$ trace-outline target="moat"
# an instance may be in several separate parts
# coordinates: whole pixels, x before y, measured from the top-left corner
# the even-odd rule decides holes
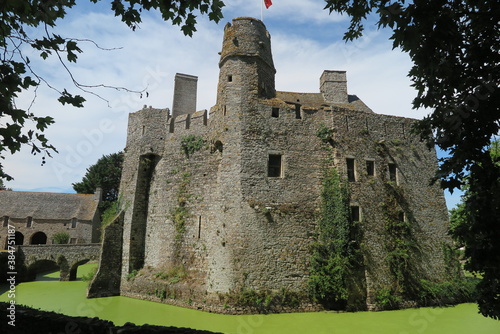
[[[130,322],[140,325],[145,323],[164,326],[173,326],[207,330],[216,332],[245,334],[250,333],[312,333],[316,334],[369,333],[421,333],[458,334],[473,333],[496,334],[500,333],[500,322],[485,318],[478,314],[476,304],[463,304],[446,308],[425,308],[378,312],[339,313],[333,312],[299,313],[263,315],[221,315],[152,302],[124,297],[114,297],[90,299],[85,298],[87,283],[80,278],[89,272],[96,264],[88,264],[79,267],[76,281],[62,282],[58,280],[58,271],[38,276],[37,281],[22,283],[17,286],[16,303],[36,308],[76,316],[97,317],[111,321],[118,325]],[[2,285],[0,301],[7,301],[8,297]]]

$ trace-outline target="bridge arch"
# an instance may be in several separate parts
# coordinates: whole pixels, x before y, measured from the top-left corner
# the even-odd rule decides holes
[[[101,246],[100,244],[54,244],[46,245],[30,245],[18,246],[19,251],[22,264],[26,269],[27,274],[26,279],[31,280],[36,279],[36,273],[46,270],[50,270],[50,268],[59,267],[61,281],[76,280],[78,266],[79,266],[91,260],[96,260],[99,258]]]
[[[48,271],[53,270],[58,270],[62,271],[62,267],[60,262],[59,264],[58,261],[51,259],[38,259],[33,262],[27,266],[26,277],[27,281],[32,281],[36,280],[36,277],[39,273]]]
[[[30,244],[33,245],[39,245],[46,244],[47,242],[47,236],[44,232],[38,231],[31,236],[31,239]]]
[[[70,281],[78,279],[77,278],[77,270],[79,266],[84,264],[90,261],[90,257],[89,259],[84,259],[79,261],[72,264],[69,271],[69,279]]]

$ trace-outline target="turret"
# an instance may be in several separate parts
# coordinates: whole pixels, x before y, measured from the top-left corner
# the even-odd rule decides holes
[[[219,65],[220,70],[217,99],[217,103],[221,105],[229,104],[232,102],[240,103],[242,98],[271,98],[275,96],[275,70],[272,57],[270,35],[262,21],[253,18],[245,17],[240,17],[233,20],[225,26],[223,43]]]

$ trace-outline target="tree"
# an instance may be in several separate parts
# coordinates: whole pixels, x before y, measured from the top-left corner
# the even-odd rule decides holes
[[[43,133],[47,127],[56,121],[51,117],[35,115],[33,100],[27,111],[16,107],[16,99],[23,90],[32,89],[36,90],[41,83],[45,84],[59,93],[59,102],[81,108],[85,100],[83,96],[53,86],[37,73],[25,51],[28,47],[38,52],[41,58],[55,57],[72,80],[76,88],[84,93],[97,95],[91,88],[102,87],[131,91],[122,87],[110,87],[102,84],[86,85],[79,83],[72,75],[65,62],[77,62],[78,54],[82,52],[78,45],[81,40],[60,36],[52,32],[58,21],[64,18],[68,10],[75,6],[77,0],[8,0],[2,2],[0,13],[0,116],[0,158],[4,159],[5,150],[13,154],[19,151],[24,144],[30,146],[32,154],[43,153],[42,165],[45,161],[45,156],[58,151],[49,142]],[[218,22],[222,17],[221,9],[225,4],[219,0],[113,0],[110,9],[127,25],[134,31],[141,21],[142,11],[156,10],[160,12],[164,20],[180,26],[184,34],[191,36],[196,29],[196,12],[208,15],[209,19]],[[46,34],[41,38],[32,38],[29,34],[29,28],[36,28]],[[9,180],[13,178],[6,173],[0,163],[0,178]],[[35,126],[28,130],[30,121]],[[100,0],[89,0],[95,4]]]
[[[469,269],[483,274],[484,279],[480,286],[479,308],[483,315],[500,319],[500,267],[498,239],[500,235],[499,183],[500,167],[492,161],[487,147],[500,131],[500,96],[498,89],[500,78],[500,22],[500,7],[496,1],[459,0],[404,1],[374,0],[366,1],[326,0],[326,9],[350,16],[351,24],[344,36],[344,40],[352,40],[362,35],[365,21],[375,12],[378,28],[391,28],[393,45],[408,53],[413,63],[409,75],[417,92],[413,104],[414,108],[432,108],[432,113],[419,122],[415,129],[431,148],[436,145],[450,155],[442,159],[435,180],[440,180],[443,187],[451,191],[462,187],[468,179],[469,195],[466,201],[466,209],[470,217],[468,228],[460,233],[465,245]]]
[[[11,191],[13,190],[11,188],[7,188],[4,184],[4,183],[2,179],[0,179],[0,190],[4,190]]]
[[[74,183],[72,184],[73,188],[77,193],[90,194],[95,192],[96,188],[100,187],[102,190],[102,203],[100,207],[103,213],[113,202],[117,201],[123,161],[123,152],[120,152],[107,155],[104,155],[94,164],[87,168],[87,171],[81,182]]]
[[[500,216],[500,174],[497,169],[485,170],[478,166],[476,168],[483,172],[497,172],[487,179],[496,177],[496,181],[490,184],[484,184],[484,178],[478,177],[478,172],[474,171],[467,179],[464,195],[460,204],[450,212],[451,234],[460,246],[465,246],[465,269],[479,274],[483,277],[478,286],[479,292],[479,304],[481,313],[500,320],[500,276],[499,272],[500,254],[500,247],[498,243],[500,233],[498,217]],[[495,140],[490,147],[489,151],[493,165],[500,166],[500,140]]]

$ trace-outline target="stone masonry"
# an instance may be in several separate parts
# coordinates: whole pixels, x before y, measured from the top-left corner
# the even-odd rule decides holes
[[[217,304],[223,294],[247,290],[275,290],[306,291],[312,244],[315,239],[324,167],[335,167],[349,185],[352,212],[360,222],[363,233],[364,274],[362,278],[367,306],[373,304],[374,291],[391,283],[391,276],[385,259],[383,202],[389,184],[404,193],[404,202],[400,202],[401,219],[411,219],[420,251],[418,266],[422,277],[435,281],[445,279],[443,245],[451,242],[446,235],[448,220],[443,192],[438,185],[428,185],[437,167],[436,153],[425,146],[411,131],[413,119],[376,114],[356,96],[347,94],[346,71],[325,71],[320,79],[320,93],[276,92],[274,66],[271,50],[271,38],[263,23],[256,19],[243,17],[226,24],[219,65],[220,70],[216,105],[208,111],[170,113],[168,109],[145,108],[130,115],[121,186],[123,215],[122,231],[121,257],[101,260],[121,265],[120,294],[149,299],[163,289],[169,298]],[[323,142],[316,134],[321,127],[333,130],[330,143]],[[189,77],[188,87],[195,80]]]

